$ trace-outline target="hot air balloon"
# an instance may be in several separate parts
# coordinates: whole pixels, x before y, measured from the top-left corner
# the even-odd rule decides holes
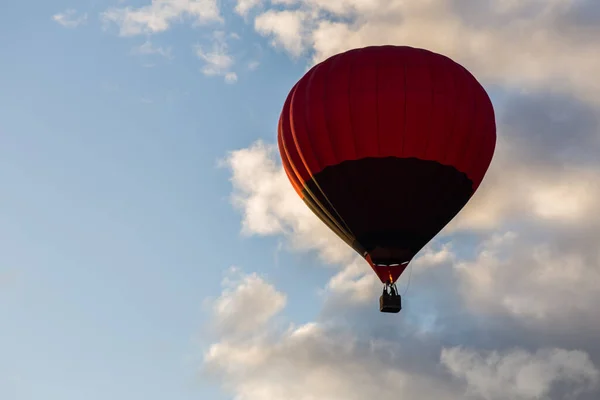
[[[485,90],[471,73],[450,58],[424,49],[386,45],[354,49],[333,56],[314,66],[293,86],[284,103],[278,125],[278,146],[284,169],[294,189],[312,211],[335,233],[367,261],[384,285],[379,307],[382,312],[400,312],[401,301],[395,282],[418,252],[464,207],[480,185],[492,159],[496,143],[496,127],[493,106]]]

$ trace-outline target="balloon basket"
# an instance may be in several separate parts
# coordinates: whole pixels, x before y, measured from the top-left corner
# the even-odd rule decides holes
[[[399,313],[402,308],[401,303],[401,295],[380,295],[380,312],[385,313]]]

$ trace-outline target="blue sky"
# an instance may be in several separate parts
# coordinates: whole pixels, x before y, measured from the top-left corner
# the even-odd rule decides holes
[[[0,14],[2,59],[0,85],[1,179],[3,183],[1,273],[3,280],[1,295],[2,324],[0,397],[8,399],[152,398],[209,398],[195,376],[195,339],[205,318],[201,304],[206,297],[219,295],[224,271],[232,264],[263,272],[282,282],[287,278],[272,263],[276,242],[245,239],[239,235],[239,216],[230,208],[228,172],[216,164],[229,150],[244,147],[259,137],[272,142],[282,97],[303,66],[277,54],[254,34],[232,43],[240,54],[248,48],[247,60],[265,63],[256,72],[241,68],[237,85],[226,85],[221,77],[204,77],[191,45],[211,42],[212,31],[182,26],[156,40],[172,47],[173,57],[131,55],[132,49],[146,42],[146,37],[121,39],[112,32],[101,31],[97,13],[110,2],[88,2],[87,6],[65,2],[16,3]],[[75,29],[67,29],[54,21],[52,15],[74,5],[89,13],[89,22]],[[240,18],[232,18],[226,29],[243,34],[245,27]]]
[[[460,398],[466,391],[486,400],[533,399],[537,393],[558,400],[555,384],[577,377],[581,396],[597,396],[600,354],[591,338],[600,331],[592,304],[600,295],[594,284],[600,260],[594,250],[600,230],[594,219],[600,166],[555,159],[552,154],[571,146],[572,153],[597,151],[598,88],[581,76],[600,65],[597,41],[583,39],[576,25],[577,4],[558,7],[559,1],[519,5],[499,0],[477,10],[436,0],[420,6],[374,0],[272,2],[262,1],[98,1],[13,2],[0,9],[0,154],[0,399],[255,399],[364,398],[378,393],[367,376],[392,368],[398,378],[385,385],[412,398]],[[370,291],[377,286],[369,271],[315,221],[306,222],[281,171],[273,146],[279,113],[286,93],[311,63],[348,48],[386,42],[426,47],[451,55],[473,70],[492,94],[496,106],[501,145],[482,193],[441,239],[425,249],[416,266],[402,322],[381,319]],[[577,126],[579,104],[596,116],[569,142],[564,131],[551,132],[547,146],[532,141],[531,115],[549,119],[563,101],[572,105],[563,126]],[[525,389],[501,367],[543,369],[544,379],[531,378]],[[358,345],[349,349],[325,340],[337,334]],[[527,7],[538,7],[540,17],[522,25]],[[383,357],[372,346],[388,341],[395,350]],[[212,3],[220,16],[210,21],[200,17]],[[364,386],[352,389],[356,370],[363,371]],[[250,172],[258,180],[247,188],[239,178]],[[495,365],[484,380],[475,373],[484,365]],[[470,18],[507,24],[460,24]],[[550,292],[568,299],[557,309]],[[310,375],[315,367],[328,384]],[[497,350],[500,358],[487,358],[487,350]],[[524,264],[530,271],[514,282]],[[341,359],[323,358],[329,349]],[[237,283],[222,287],[225,276]],[[549,92],[554,93],[553,104],[545,104]],[[440,364],[450,372],[438,377]],[[555,23],[567,32],[559,37]],[[406,369],[413,356],[417,367]],[[155,16],[154,24],[140,15]],[[547,339],[536,343],[541,331]]]

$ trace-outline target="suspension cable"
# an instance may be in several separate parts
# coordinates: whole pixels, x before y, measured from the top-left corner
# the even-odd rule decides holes
[[[404,296],[405,296],[410,286],[412,273],[413,267],[411,262],[409,266],[410,267],[408,280],[403,294],[401,295]]]

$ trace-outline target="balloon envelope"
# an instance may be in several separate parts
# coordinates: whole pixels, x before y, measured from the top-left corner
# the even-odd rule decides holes
[[[349,51],[334,56],[316,65],[301,78],[287,96],[279,121],[278,144],[284,168],[293,187],[311,210],[343,240],[368,261],[382,282],[397,279],[410,261],[467,203],[479,186],[491,162],[496,142],[496,127],[493,107],[487,93],[475,78],[463,67],[447,57],[426,50],[402,46],[373,46]]]

